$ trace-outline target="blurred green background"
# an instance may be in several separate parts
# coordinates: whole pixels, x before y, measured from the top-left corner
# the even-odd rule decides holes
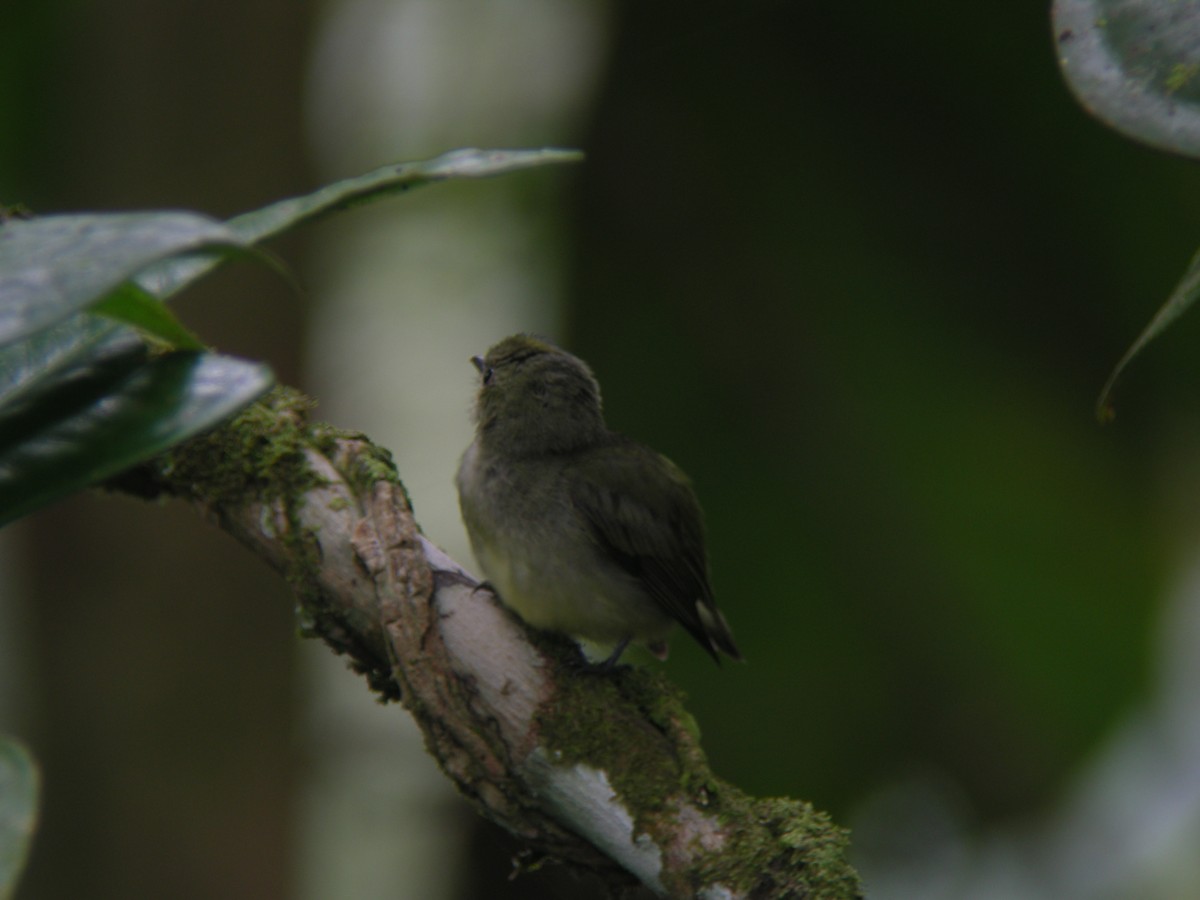
[[[715,771],[751,793],[805,797],[853,826],[870,896],[1183,897],[1197,866],[1168,852],[1200,827],[1200,759],[1175,742],[1162,694],[1194,695],[1173,659],[1188,658],[1200,479],[1200,320],[1186,319],[1129,371],[1112,427],[1097,426],[1092,404],[1109,370],[1173,286],[1200,240],[1200,168],[1124,140],[1082,113],[1058,75],[1046,3],[821,3],[597,4],[250,0],[226,9],[149,0],[46,0],[0,9],[0,200],[40,211],[185,206],[225,216],[392,159],[427,157],[455,146],[582,146],[588,161],[576,169],[441,186],[321,225],[276,248],[309,287],[300,297],[261,266],[227,271],[179,301],[186,322],[222,350],[262,358],[322,402],[320,414],[393,446],[428,533],[467,560],[450,478],[469,437],[470,356],[513,330],[546,331],[589,362],[602,382],[610,424],[668,454],[691,475],[707,512],[714,587],[750,663],[719,668],[681,638],[666,669],[688,690]],[[315,799],[311,783],[342,735],[323,678],[383,718],[354,679],[297,647],[285,585],[188,511],[89,494],[7,530],[0,545],[0,727],[27,737],[45,769],[44,821],[22,897],[431,897],[581,895],[554,875],[503,884],[513,849],[435,791],[407,810]],[[455,877],[442,886],[338,872],[340,822],[364,827],[384,855],[436,819],[445,837],[424,855]],[[1114,863],[1142,817],[1161,826],[1146,869]],[[1154,750],[1184,758],[1163,793]],[[1107,784],[1140,785],[1106,806]],[[1071,821],[1113,826],[1090,837]],[[380,759],[392,752],[366,724]]]

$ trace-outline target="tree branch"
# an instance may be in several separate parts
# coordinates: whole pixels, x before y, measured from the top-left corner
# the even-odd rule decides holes
[[[428,748],[448,776],[484,815],[523,840],[538,853],[601,876],[615,892],[638,881],[663,896],[839,898],[862,896],[856,875],[846,860],[847,834],[805,802],[751,798],[712,775],[678,691],[661,674],[633,668],[600,675],[583,668],[573,642],[527,629],[470,575],[421,535],[389,455],[363,437],[307,422],[308,401],[293,392],[278,390],[234,421],[173,451],[116,485],[133,493],[178,495],[286,575],[298,595],[305,629],[345,655],[385,698],[398,699],[420,724]]]

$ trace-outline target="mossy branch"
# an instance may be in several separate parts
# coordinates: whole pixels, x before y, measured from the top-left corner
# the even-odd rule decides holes
[[[122,480],[118,487],[138,494],[180,496],[283,573],[298,594],[303,629],[347,656],[385,699],[398,699],[420,724],[429,750],[462,793],[486,816],[526,842],[535,853],[599,875],[616,892],[639,881],[663,896],[831,898],[861,897],[857,876],[846,860],[847,834],[806,803],[785,799],[755,800],[714,776],[708,767],[692,720],[671,682],[649,670],[623,669],[604,676],[581,669],[574,644],[528,630],[467,573],[421,535],[389,454],[363,437],[308,422],[309,401],[294,392],[279,389],[232,422],[171,452]]]

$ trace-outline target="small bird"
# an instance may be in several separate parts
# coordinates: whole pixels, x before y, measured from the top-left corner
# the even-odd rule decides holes
[[[611,669],[631,641],[643,642],[660,660],[667,657],[666,637],[674,623],[680,623],[719,664],[719,653],[742,660],[727,622],[716,607],[709,581],[702,512],[687,478],[668,458],[607,428],[603,415],[599,385],[584,361],[535,336],[518,333],[471,360],[482,376],[475,407],[476,437],[463,456],[457,475],[461,512],[478,564],[502,601],[530,625],[615,647],[602,666]]]

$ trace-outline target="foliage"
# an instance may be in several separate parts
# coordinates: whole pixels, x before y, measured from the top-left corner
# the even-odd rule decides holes
[[[1166,3],[1153,0],[1055,0],[1053,14],[1060,66],[1070,88],[1088,111],[1117,130],[1151,146],[1192,157],[1200,157],[1200,19],[1200,5],[1195,2]],[[1200,254],[1196,255],[1176,288],[1115,367],[1101,393],[1096,411],[1103,421],[1113,417],[1112,391],[1126,365],[1200,297]]]
[[[23,745],[0,734],[0,898],[7,898],[13,895],[18,878],[24,866],[33,834],[37,824],[37,800],[39,789],[39,777],[36,765]]]
[[[0,526],[69,493],[104,480],[211,427],[248,405],[270,387],[274,379],[267,365],[212,353],[167,310],[164,301],[230,258],[250,253],[257,244],[322,215],[444,179],[489,176],[532,166],[573,161],[579,155],[568,151],[458,151],[421,162],[388,166],[221,222],[190,211],[8,217],[0,230]]]

